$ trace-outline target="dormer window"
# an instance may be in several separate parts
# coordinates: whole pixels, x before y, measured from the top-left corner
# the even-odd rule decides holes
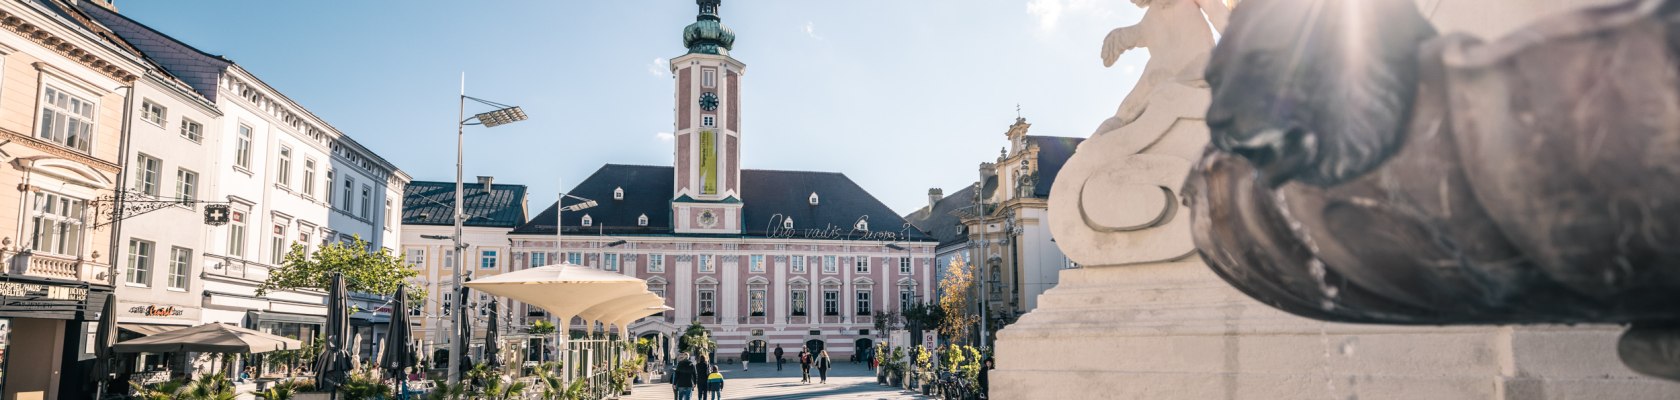
[[[581,226],[588,227],[592,226],[592,216],[585,214],[581,219]]]
[[[809,204],[814,206],[819,204],[819,199],[818,195],[814,192],[812,193],[811,193],[808,200]]]
[[[616,187],[613,196],[614,200],[624,200],[624,191],[621,186],[617,188]]]
[[[783,224],[783,228],[791,230],[794,226],[794,222],[792,218],[788,218],[784,219]]]
[[[640,226],[644,227],[648,225],[648,216],[645,214],[643,214],[638,217],[637,223],[639,227]]]
[[[868,231],[868,225],[867,220],[860,220],[855,224],[854,229],[860,231]]]

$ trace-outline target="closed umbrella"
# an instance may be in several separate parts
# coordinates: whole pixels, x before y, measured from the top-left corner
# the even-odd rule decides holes
[[[352,366],[347,342],[350,336],[348,295],[343,276],[335,273],[329,290],[328,305],[328,313],[324,335],[326,342],[317,368],[318,374],[316,381],[317,390],[332,392],[332,397],[336,398],[338,387],[346,383]]]
[[[91,375],[96,385],[96,398],[102,398],[107,387],[113,356],[112,348],[115,344],[117,335],[116,306],[116,295],[107,295],[105,303],[101,312],[94,344],[94,362]]]
[[[487,322],[487,330],[485,338],[484,361],[487,365],[489,369],[495,369],[501,366],[501,360],[499,354],[499,336],[497,318],[498,314],[498,300],[492,300],[488,306],[490,316]]]
[[[396,377],[400,383],[406,383],[405,371],[418,365],[418,350],[414,340],[408,309],[406,285],[398,287],[394,299],[384,346],[381,356],[380,368],[386,372],[387,376]],[[399,386],[399,390],[406,391],[406,389]]]

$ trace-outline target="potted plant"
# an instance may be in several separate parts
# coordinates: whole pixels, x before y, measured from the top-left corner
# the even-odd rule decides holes
[[[886,372],[887,367],[883,361],[887,359],[887,346],[875,346],[875,367],[877,374],[877,383],[880,384],[885,385],[887,381]]]

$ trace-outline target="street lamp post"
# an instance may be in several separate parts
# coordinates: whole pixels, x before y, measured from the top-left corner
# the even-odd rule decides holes
[[[455,191],[455,200],[453,216],[453,239],[455,267],[452,272],[451,293],[460,293],[461,283],[461,271],[464,267],[463,221],[465,217],[464,204],[464,125],[482,125],[488,128],[525,120],[527,117],[520,107],[506,105],[475,98],[465,95],[463,72],[461,80],[461,90],[458,98],[457,153]],[[448,383],[452,385],[460,382],[460,361],[465,344],[458,340],[451,340],[448,368]],[[465,103],[468,99],[497,108],[496,110],[478,114],[470,118],[465,117],[464,112]],[[464,328],[465,311],[455,313],[452,323],[456,329]],[[464,305],[466,299],[457,299],[456,305]]]
[[[560,263],[565,263],[570,260],[566,257],[563,248],[563,214],[566,210],[575,212],[594,207],[599,204],[596,201],[566,194],[562,185],[556,201],[556,258],[562,258]],[[556,350],[557,356],[564,356],[562,363],[563,375],[568,381],[572,378],[573,366],[569,352],[569,340],[570,318],[564,321],[557,321],[555,334],[557,343]],[[564,206],[564,200],[569,197],[581,202],[568,206]]]

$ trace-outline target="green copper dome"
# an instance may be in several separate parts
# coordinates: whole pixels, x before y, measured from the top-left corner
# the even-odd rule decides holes
[[[735,36],[734,32],[722,23],[717,14],[717,10],[722,0],[698,0],[700,11],[696,21],[685,28],[683,34],[684,46],[688,48],[690,54],[707,54],[728,55],[728,51],[732,49]]]

